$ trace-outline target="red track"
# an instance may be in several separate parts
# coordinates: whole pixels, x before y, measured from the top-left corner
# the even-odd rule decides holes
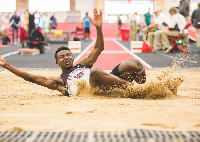
[[[104,43],[104,51],[103,51],[94,65],[94,67],[99,67],[103,69],[104,70],[111,70],[117,65],[123,61],[133,58],[137,58],[135,57],[125,50],[120,46],[113,41],[111,40],[105,40]],[[80,60],[81,59],[85,57],[88,56],[94,47],[94,45],[92,45],[83,55],[79,57],[79,59],[74,63],[77,64]],[[150,68],[145,65],[145,69],[149,69]]]

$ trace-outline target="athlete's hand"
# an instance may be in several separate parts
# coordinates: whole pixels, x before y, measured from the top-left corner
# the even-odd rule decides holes
[[[101,9],[99,15],[96,8],[94,10],[93,8],[94,18],[95,19],[92,19],[88,16],[92,24],[98,28],[102,27],[102,13]]]
[[[0,55],[0,64],[2,67],[6,67],[7,63],[4,58]]]

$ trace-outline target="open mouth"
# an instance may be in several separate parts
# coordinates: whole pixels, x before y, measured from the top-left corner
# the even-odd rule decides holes
[[[69,65],[70,63],[69,59],[68,61],[67,59],[65,62],[65,65]]]

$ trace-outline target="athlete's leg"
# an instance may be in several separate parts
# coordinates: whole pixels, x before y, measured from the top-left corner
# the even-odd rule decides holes
[[[118,77],[111,74],[107,73],[101,69],[96,67],[93,67],[90,72],[90,85],[93,87],[99,87],[103,89],[106,89],[112,87],[118,87],[123,88],[127,86],[127,85],[131,83],[129,82],[124,80]]]
[[[146,81],[146,75],[144,67],[140,61],[136,59],[130,59],[128,60],[123,62],[119,65],[118,69],[121,76],[124,80],[131,82],[134,80],[138,83],[145,83]]]

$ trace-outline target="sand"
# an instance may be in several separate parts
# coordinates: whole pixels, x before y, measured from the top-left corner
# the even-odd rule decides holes
[[[157,130],[200,131],[200,70],[178,70],[163,72],[163,69],[147,70],[147,83],[131,88],[138,90],[132,93],[146,94],[141,97],[129,98],[125,95],[125,98],[121,98],[124,94],[116,96],[108,95],[110,97],[95,95],[85,90],[81,91],[77,96],[69,97],[64,96],[57,91],[47,89],[47,88],[25,81],[21,78],[17,77],[8,71],[4,71],[0,73],[0,131],[122,131],[126,132],[129,128],[152,129]],[[59,76],[61,72],[60,70],[27,70],[27,72],[47,76]],[[166,93],[166,89],[171,92]],[[155,93],[157,89],[159,91]]]

